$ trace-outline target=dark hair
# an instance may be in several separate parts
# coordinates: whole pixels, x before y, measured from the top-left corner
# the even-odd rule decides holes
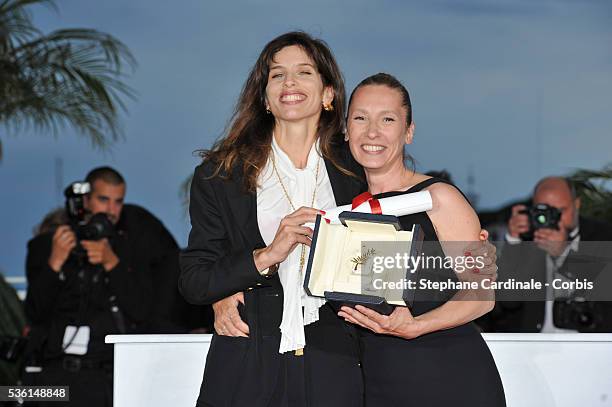
[[[402,105],[406,108],[407,112],[406,121],[408,126],[412,124],[412,106],[408,90],[405,87],[398,79],[391,75],[386,73],[377,73],[366,78],[359,83],[353,90],[350,96],[348,106],[350,107],[351,102],[356,91],[363,86],[374,85],[383,85],[396,90],[399,92],[402,98]]]
[[[68,224],[69,220],[68,216],[64,207],[59,207],[46,214],[41,223],[34,228],[33,232],[35,237],[47,233],[54,232],[59,226],[63,225]]]
[[[426,175],[435,178],[443,179],[449,183],[453,183],[452,177],[450,173],[445,169],[438,171],[433,170],[426,173],[424,174]]]
[[[123,177],[119,172],[112,168],[108,166],[102,166],[104,167],[99,167],[92,170],[87,174],[85,181],[89,183],[93,189],[94,181],[101,180],[107,183],[114,185],[121,185],[126,183]]]
[[[234,168],[241,160],[245,190],[252,192],[256,190],[258,176],[270,155],[273,128],[275,123],[273,115],[266,113],[266,104],[265,99],[270,65],[277,52],[288,46],[300,46],[312,60],[321,77],[324,87],[331,86],[334,92],[333,111],[322,110],[318,127],[319,146],[323,157],[330,160],[336,167],[346,174],[351,174],[339,165],[334,153],[333,144],[340,138],[344,127],[345,91],[343,79],[334,57],[326,43],[303,32],[289,32],[270,41],[261,52],[244,85],[224,137],[216,141],[211,150],[199,150],[200,156],[206,161],[211,161],[216,165],[212,176],[231,177]]]
[[[410,96],[408,91],[406,88],[398,79],[391,75],[386,73],[377,73],[366,78],[359,83],[353,90],[350,96],[348,105],[349,109],[355,93],[359,88],[370,85],[379,85],[386,86],[399,92],[402,98],[402,104],[406,109],[407,112],[406,117],[406,123],[409,127],[412,123],[412,108]],[[410,165],[414,173],[415,165],[415,159],[403,149],[403,158],[404,162],[409,161]]]

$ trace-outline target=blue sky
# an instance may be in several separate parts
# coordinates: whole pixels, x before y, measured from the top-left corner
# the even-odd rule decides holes
[[[127,201],[144,205],[163,221],[181,244],[185,244],[189,226],[178,196],[179,185],[199,162],[191,152],[207,146],[222,132],[246,75],[265,43],[283,32],[299,28],[327,41],[338,59],[349,90],[364,77],[380,71],[392,72],[408,86],[412,97],[416,126],[415,143],[408,149],[422,171],[447,168],[460,188],[467,189],[468,172],[473,171],[481,208],[493,208],[525,195],[542,175],[566,173],[576,168],[599,168],[612,161],[612,3],[606,0],[535,0],[499,1],[477,0],[303,2],[277,1],[213,2],[186,0],[179,2],[152,0],[107,0],[103,2],[59,0],[60,13],[37,8],[34,21],[45,31],[69,27],[89,27],[112,33],[128,45],[140,64],[128,82],[139,94],[138,102],[128,102],[129,114],[122,119],[126,138],[106,153],[93,150],[87,141],[68,129],[55,138],[45,134],[9,134],[0,129],[5,157],[0,166],[0,269],[7,275],[22,275],[26,244],[34,227],[49,209],[62,203],[56,186],[55,161],[62,158],[64,183],[83,178],[90,168],[108,163],[123,172],[128,182]]]

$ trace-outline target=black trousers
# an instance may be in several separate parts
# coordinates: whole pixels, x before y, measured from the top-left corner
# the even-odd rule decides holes
[[[362,372],[359,362],[359,344],[353,327],[347,326],[338,318],[330,307],[324,306],[319,311],[320,320],[305,327],[306,345],[303,356],[296,356],[292,353],[279,354],[280,334],[278,327],[270,327],[270,332],[275,331],[275,335],[262,335],[259,339],[253,332],[249,338],[214,335],[208,353],[204,376],[197,404],[198,407],[357,407],[363,406],[363,383]],[[268,333],[260,327],[259,332]]]
[[[295,356],[291,351],[282,355],[281,365],[277,387],[268,406],[281,407],[332,407],[343,406],[358,407],[362,406],[362,389],[359,377],[354,377],[352,383],[345,377],[337,377],[345,372],[351,372],[352,361],[347,359],[346,366],[336,366],[335,370],[329,364],[329,356],[317,349],[308,348],[304,351],[309,355]],[[317,365],[326,365],[331,368],[327,370],[317,369]]]

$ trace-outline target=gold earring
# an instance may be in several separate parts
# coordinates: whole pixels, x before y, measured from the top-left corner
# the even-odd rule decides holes
[[[323,108],[326,111],[330,112],[334,110],[334,108],[331,102],[327,103],[326,102],[322,102]]]
[[[266,112],[267,114],[271,114],[270,108],[268,107],[266,107]]]

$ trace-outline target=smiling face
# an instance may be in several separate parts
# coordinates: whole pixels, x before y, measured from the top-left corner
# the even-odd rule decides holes
[[[324,87],[321,77],[313,61],[301,47],[294,45],[283,48],[276,53],[270,66],[268,80],[266,88],[266,99],[267,107],[277,120],[296,121],[307,119],[313,119],[318,121],[322,107],[322,103],[330,103],[333,99],[333,91],[331,87]]]
[[[404,145],[412,142],[414,124],[407,125],[407,110],[403,103],[401,92],[384,85],[366,85],[358,88],[354,93],[349,108],[347,120],[347,131],[350,149],[353,156],[366,170],[386,173],[404,169],[403,151]]]

